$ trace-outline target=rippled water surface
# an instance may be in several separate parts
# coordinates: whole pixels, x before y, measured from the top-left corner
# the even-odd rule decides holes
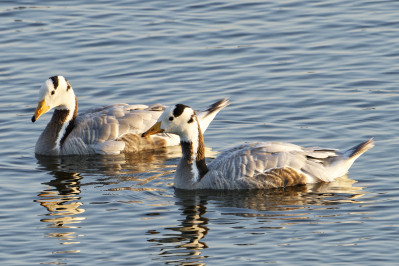
[[[398,119],[399,30],[398,1],[149,1],[17,1],[0,2],[0,236],[0,264],[7,265],[58,264],[63,265],[255,265],[259,264],[300,265],[342,264],[355,265],[390,265],[399,262],[399,218]],[[36,106],[40,85],[55,73],[66,76],[77,94],[81,111],[100,105],[122,102],[150,104],[159,102],[167,105],[182,103],[201,108],[223,97],[231,97],[232,104],[220,113],[205,134],[206,145],[213,153],[246,141],[285,141],[307,146],[322,146],[344,149],[373,136],[377,145],[357,160],[347,177],[333,183],[256,192],[187,192],[173,190],[173,173],[178,161],[175,148],[163,153],[81,157],[49,158],[35,157],[34,144],[50,118],[48,113],[33,125],[30,120]]]

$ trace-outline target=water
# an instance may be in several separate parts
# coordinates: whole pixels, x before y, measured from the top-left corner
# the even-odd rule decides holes
[[[399,259],[398,168],[398,111],[399,36],[398,1],[127,1],[96,1],[92,3],[77,1],[1,1],[0,6],[0,181],[0,248],[2,265],[58,264],[63,265],[243,265],[271,264],[284,265],[298,264],[307,265],[333,264],[382,265],[396,264]],[[36,106],[39,86],[51,75],[66,75],[78,96],[81,111],[100,105],[120,102],[149,104],[159,102],[165,104],[184,103],[199,109],[218,99],[230,96],[233,103],[219,114],[205,134],[206,147],[216,152],[246,141],[285,141],[307,146],[316,145],[344,149],[370,137],[375,137],[376,146],[357,160],[347,177],[334,183],[258,192],[215,192],[187,193],[172,189],[173,173],[178,160],[173,149],[167,154],[146,154],[126,156],[43,158],[34,156],[34,143],[50,118],[48,113],[33,125],[30,120]]]

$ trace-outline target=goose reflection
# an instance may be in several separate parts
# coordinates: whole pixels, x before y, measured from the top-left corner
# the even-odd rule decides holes
[[[177,227],[164,227],[164,232],[150,229],[146,234],[154,236],[147,241],[157,244],[160,248],[158,259],[167,264],[182,265],[206,265],[206,256],[201,253],[208,247],[205,238],[212,232],[211,228],[224,223],[232,229],[238,223],[243,223],[244,227],[249,224],[241,218],[261,217],[258,229],[262,231],[269,230],[284,229],[288,224],[292,225],[308,220],[312,214],[307,211],[301,212],[292,212],[296,210],[312,208],[324,209],[331,209],[333,205],[348,203],[359,204],[364,193],[361,187],[352,186],[356,181],[349,179],[345,176],[332,183],[323,183],[267,190],[220,191],[210,190],[195,191],[175,190],[176,203],[180,208],[182,218]],[[220,211],[221,217],[210,220],[207,216],[207,210],[210,208]],[[272,220],[278,226],[269,226]],[[233,217],[241,217],[236,219]]]
[[[214,200],[218,207],[230,207],[239,208],[241,211],[234,214],[241,216],[263,216],[268,217],[270,212],[281,211],[291,211],[299,209],[311,208],[317,206],[325,206],[329,208],[333,205],[337,205],[345,203],[361,203],[360,199],[364,194],[362,187],[352,186],[357,182],[350,179],[346,175],[333,182],[312,184],[267,190],[261,190],[253,191],[249,190],[243,191],[222,191],[216,192],[207,190],[208,200]],[[278,214],[281,216],[292,216],[290,212]],[[244,210],[255,210],[259,212],[247,212]]]
[[[72,223],[78,223],[86,218],[78,216],[86,211],[82,208],[81,195],[81,186],[82,174],[95,174],[98,178],[85,183],[85,185],[93,185],[100,184],[103,186],[118,184],[127,181],[137,181],[138,185],[130,188],[140,190],[138,187],[142,186],[162,175],[168,173],[164,164],[167,159],[174,158],[181,155],[173,147],[158,151],[148,151],[145,153],[138,153],[115,156],[76,156],[52,157],[36,155],[37,162],[39,170],[47,171],[53,178],[52,180],[42,183],[48,186],[38,194],[39,199],[35,200],[48,210],[47,217],[40,221],[51,223],[51,226],[59,228],[62,227],[67,228]],[[113,190],[124,189],[120,187]]]
[[[34,200],[47,209],[47,213],[42,216],[46,217],[39,220],[47,224],[47,228],[52,228],[52,232],[48,233],[47,236],[56,238],[63,244],[74,244],[79,242],[75,241],[76,237],[76,233],[70,231],[75,231],[78,226],[76,225],[87,218],[81,215],[86,211],[82,208],[81,195],[81,176],[77,173],[67,171],[61,166],[69,163],[59,158],[45,157],[37,157],[39,169],[48,171],[52,175],[53,179],[52,180],[42,183],[47,186],[38,194],[39,199]],[[78,252],[77,250],[67,252]]]
[[[207,244],[203,240],[208,233],[209,229],[208,227],[209,219],[205,217],[206,211],[207,199],[197,195],[197,192],[180,191],[175,195],[178,195],[176,205],[180,206],[182,219],[177,227],[164,228],[169,232],[160,238],[152,238],[147,241],[157,243],[165,247],[161,249],[160,257],[167,259],[169,263],[184,265],[206,265],[203,261],[205,257],[201,255],[203,249],[208,248]],[[150,230],[146,232],[149,235],[157,235],[160,233],[155,230]]]
[[[61,245],[80,244],[79,238],[82,236],[80,223],[90,217],[85,217],[85,210],[81,193],[81,186],[113,186],[106,190],[119,190],[128,189],[140,191],[143,190],[157,190],[146,183],[151,181],[166,173],[164,163],[168,159],[180,156],[176,151],[181,151],[172,147],[161,151],[148,152],[144,153],[128,154],[117,156],[75,156],[53,157],[36,155],[37,163],[37,169],[48,173],[51,180],[41,183],[46,186],[38,193],[38,197],[35,201],[45,208],[47,212],[41,215],[40,221],[46,224],[46,227],[50,232],[45,236],[58,239]],[[57,253],[76,253],[80,250],[69,249],[64,251],[57,251]],[[133,181],[136,185],[131,185],[124,187],[122,184],[128,181]],[[94,178],[82,183],[83,177],[88,175]]]

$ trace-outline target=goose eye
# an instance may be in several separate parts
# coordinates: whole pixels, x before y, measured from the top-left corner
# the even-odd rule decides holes
[[[169,119],[171,121],[173,121],[174,117],[170,116]]]
[[[54,89],[52,92],[51,90],[51,95],[54,95],[55,93]]]

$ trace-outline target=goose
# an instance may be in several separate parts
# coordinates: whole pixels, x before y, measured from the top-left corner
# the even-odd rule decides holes
[[[35,153],[39,155],[57,156],[62,155],[115,154],[127,153],[170,146],[179,145],[179,136],[171,134],[162,134],[149,138],[144,139],[140,137],[141,133],[146,130],[156,121],[166,107],[160,104],[148,106],[140,104],[136,105],[117,104],[101,107],[93,108],[84,113],[78,115],[78,102],[72,87],[64,76],[53,76],[44,82],[40,89],[38,105],[32,118],[32,122],[38,120],[40,116],[54,108],[53,116],[38,139],[35,148]],[[229,104],[227,98],[216,102],[199,113],[199,124],[206,129],[219,111]]]
[[[182,157],[177,167],[174,178],[174,187],[178,189],[192,190],[201,189],[235,190],[244,189],[266,189],[324,182],[330,182],[345,175],[355,160],[366,151],[374,146],[372,138],[342,152],[335,149],[323,148],[305,148],[294,144],[277,142],[266,142],[246,143],[227,150],[222,153],[207,165],[205,161],[204,148],[204,141],[200,124],[194,110],[184,104],[178,104],[167,108],[152,127],[143,133],[141,137],[147,137],[162,132],[180,135]]]

